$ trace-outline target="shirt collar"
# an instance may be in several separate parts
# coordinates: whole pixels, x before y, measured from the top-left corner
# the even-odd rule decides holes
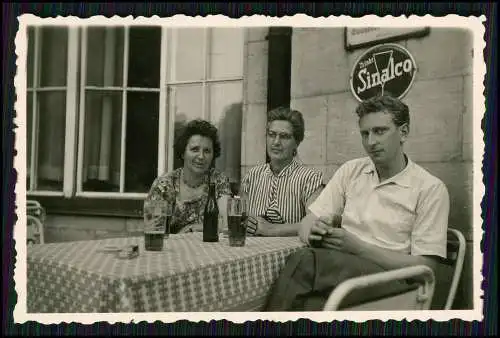
[[[411,172],[413,168],[414,164],[409,157],[405,153],[407,160],[407,165],[402,171],[380,183],[381,184],[394,183],[404,187],[411,187]],[[373,161],[369,158],[369,163],[363,173],[370,174],[376,174],[376,169]]]
[[[268,174],[274,175],[278,177],[281,177],[290,175],[300,164],[298,160],[297,160],[295,156],[290,163],[287,166],[283,168],[279,174],[275,175],[271,169],[270,163],[267,163],[267,165],[266,170]]]

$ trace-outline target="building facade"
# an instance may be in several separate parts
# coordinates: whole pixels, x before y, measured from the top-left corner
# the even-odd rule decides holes
[[[403,100],[410,107],[410,133],[404,149],[411,159],[442,180],[447,186],[450,196],[450,209],[449,226],[460,230],[468,240],[464,269],[455,304],[457,308],[472,308],[473,254],[473,141],[473,107],[472,103],[473,65],[473,38],[471,32],[461,29],[431,28],[426,36],[404,38],[393,42],[406,48],[413,57],[418,68],[413,82]],[[358,102],[352,93],[350,86],[351,71],[356,61],[369,47],[361,48],[349,51],[345,49],[345,30],[341,28],[305,28],[293,30],[292,39],[291,94],[291,106],[303,112],[306,125],[306,137],[299,149],[299,156],[309,165],[322,169],[326,177],[330,178],[338,167],[347,160],[364,155],[354,110]]]

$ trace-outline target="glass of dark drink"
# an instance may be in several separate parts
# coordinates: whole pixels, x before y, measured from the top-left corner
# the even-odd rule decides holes
[[[227,213],[227,221],[228,231],[229,245],[235,247],[241,247],[245,245],[247,222],[247,214],[246,201],[238,196],[228,198]]]
[[[144,224],[145,222],[144,232],[145,250],[150,251],[163,251],[164,239],[169,238],[170,228],[170,224],[173,210],[171,204],[166,201],[157,200],[157,201],[149,200],[151,201],[145,201],[144,206]]]
[[[145,230],[144,234],[145,248],[146,251],[161,251],[163,250],[164,242],[164,235],[162,231],[147,229],[149,230]]]

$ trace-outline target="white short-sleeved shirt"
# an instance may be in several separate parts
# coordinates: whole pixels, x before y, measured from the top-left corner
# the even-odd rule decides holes
[[[439,179],[409,159],[406,167],[400,173],[380,183],[373,161],[368,157],[348,161],[339,168],[315,202],[310,205],[309,210],[318,217],[325,216],[331,217],[335,214],[342,215],[342,228],[356,235],[361,239],[379,247],[413,255],[436,255],[446,258],[447,233],[449,210],[449,195],[445,184]],[[302,228],[300,232],[301,237],[306,243],[310,229]]]

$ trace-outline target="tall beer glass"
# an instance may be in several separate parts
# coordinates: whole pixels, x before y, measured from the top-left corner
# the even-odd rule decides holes
[[[247,207],[246,200],[238,196],[228,198],[227,213],[228,233],[229,241],[229,245],[235,247],[241,247],[245,245],[246,234],[247,220]]]

